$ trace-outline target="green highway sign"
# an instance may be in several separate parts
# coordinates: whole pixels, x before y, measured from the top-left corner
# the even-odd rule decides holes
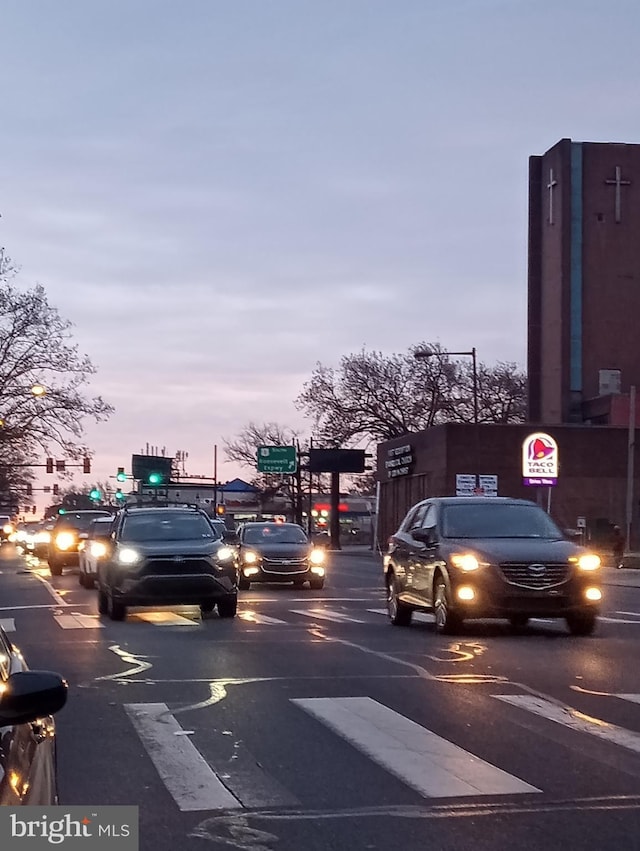
[[[297,470],[297,451],[295,446],[259,446],[257,452],[257,466],[258,472],[278,474],[294,474]]]

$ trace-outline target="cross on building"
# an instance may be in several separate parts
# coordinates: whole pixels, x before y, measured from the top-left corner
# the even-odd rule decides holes
[[[558,182],[554,177],[553,169],[550,169],[549,174],[549,183],[547,184],[547,188],[549,191],[549,215],[548,220],[549,224],[554,224],[553,211],[553,191]]]
[[[631,181],[622,179],[621,174],[621,166],[615,166],[615,179],[606,179],[605,184],[615,186],[615,223],[621,223],[621,187],[631,185]]]

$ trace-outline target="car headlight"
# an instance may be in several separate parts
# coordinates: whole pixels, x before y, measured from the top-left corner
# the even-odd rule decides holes
[[[312,550],[309,556],[309,560],[312,565],[319,565],[323,563],[325,559],[325,552],[321,549],[317,548]]]
[[[10,524],[5,524],[3,527],[3,532],[8,535],[12,533],[14,530],[12,525]]]
[[[466,553],[462,554],[453,554],[451,557],[451,563],[455,566],[466,572],[477,570],[481,565],[476,556],[471,553]]]
[[[221,561],[227,561],[233,558],[234,554],[233,548],[228,547],[224,546],[219,548],[216,554],[216,558]]]
[[[124,548],[119,550],[117,558],[118,562],[123,565],[131,565],[137,563],[141,557],[139,552],[134,549],[130,548]]]
[[[253,564],[257,562],[259,557],[257,553],[253,551],[245,551],[243,554],[243,559],[244,563],[249,564]]]
[[[55,540],[55,544],[57,548],[64,551],[68,549],[74,545],[75,541],[75,535],[69,532],[62,532],[56,536]]]
[[[598,555],[589,553],[580,556],[577,560],[577,565],[579,569],[586,571],[591,571],[596,570],[601,566],[601,561]]]
[[[107,552],[107,547],[103,542],[97,541],[93,541],[90,545],[90,553],[92,557],[97,558],[101,558],[105,556]]]

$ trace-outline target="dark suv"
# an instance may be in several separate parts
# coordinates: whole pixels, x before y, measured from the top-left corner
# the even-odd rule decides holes
[[[51,531],[48,555],[48,562],[51,574],[57,576],[62,575],[63,567],[78,565],[79,561],[78,547],[81,540],[87,538],[92,522],[99,517],[111,517],[111,512],[104,510],[68,510],[58,516]]]
[[[595,627],[601,598],[598,556],[566,538],[547,513],[531,501],[498,497],[450,497],[423,500],[410,510],[391,539],[383,562],[389,618],[394,625],[409,626],[413,610],[435,611],[437,632],[456,632],[467,618],[508,618],[516,629],[524,627],[530,617],[565,618],[571,634],[589,635]]]
[[[127,606],[177,605],[186,604],[199,605],[202,613],[209,613],[217,606],[219,617],[230,618],[236,616],[237,600],[237,577],[234,561],[234,550],[225,544],[219,531],[213,527],[204,511],[196,508],[167,506],[125,509],[118,514],[110,537],[103,539],[108,551],[98,563],[99,611],[114,620],[124,620]]]

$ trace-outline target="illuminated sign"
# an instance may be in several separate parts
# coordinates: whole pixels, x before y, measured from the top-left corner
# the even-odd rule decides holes
[[[554,438],[545,433],[533,433],[524,440],[522,447],[522,472],[524,485],[541,486],[553,486],[557,484],[558,472],[558,445]]]

